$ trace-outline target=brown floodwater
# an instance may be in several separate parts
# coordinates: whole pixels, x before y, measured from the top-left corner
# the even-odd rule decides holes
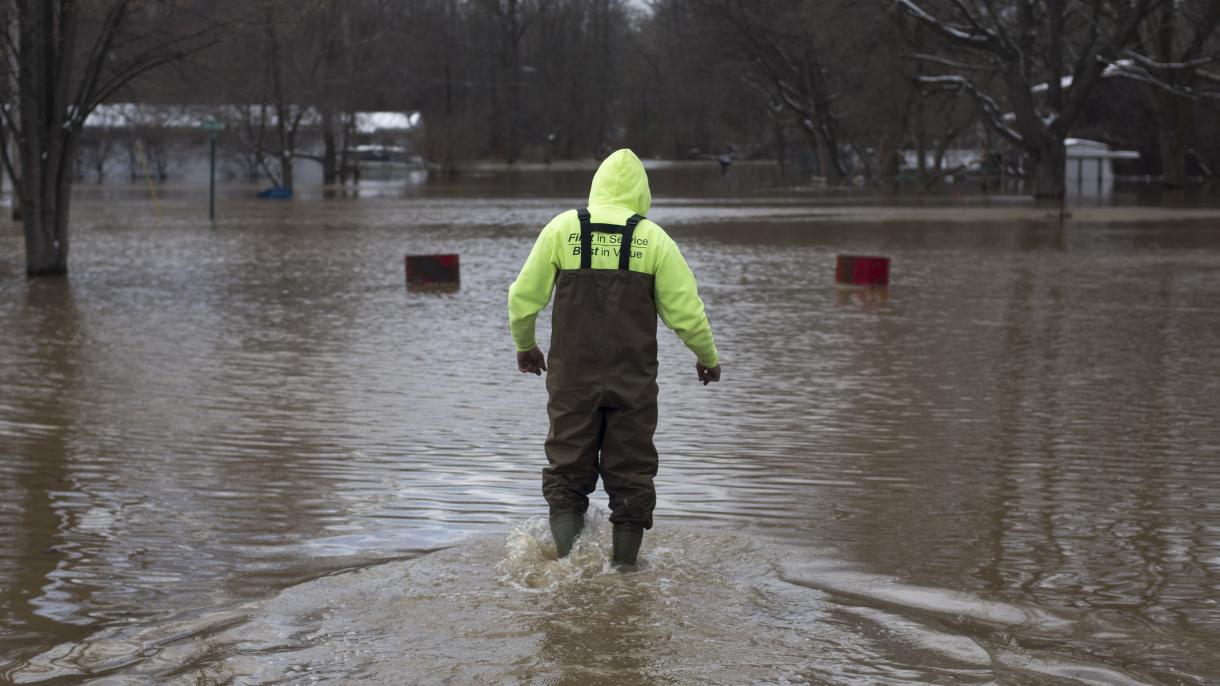
[[[636,573],[611,571],[604,495],[571,559],[554,561],[540,491],[546,394],[539,378],[517,374],[506,324],[505,294],[539,227],[557,211],[578,205],[588,171],[485,173],[456,183],[372,184],[358,196],[313,192],[293,202],[251,201],[243,188],[226,190],[213,228],[200,189],[81,188],[74,203],[73,273],[68,280],[25,280],[18,229],[0,225],[0,683],[977,684],[1210,684],[1220,680],[1220,215],[1208,201],[1168,209],[1131,196],[1076,210],[1067,223],[1017,197],[894,202],[865,193],[753,192],[713,173],[693,176],[656,169],[654,218],[672,232],[696,272],[725,364],[722,384],[700,387],[689,352],[662,330],[659,509]],[[412,292],[404,288],[403,253],[460,252],[464,282],[456,293]],[[894,259],[888,291],[838,290],[832,281],[836,253],[882,253]]]

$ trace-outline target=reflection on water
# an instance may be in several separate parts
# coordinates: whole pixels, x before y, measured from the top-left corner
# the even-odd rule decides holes
[[[551,560],[539,491],[545,396],[540,380],[515,373],[504,318],[504,294],[542,221],[579,200],[577,187],[563,178],[525,197],[441,188],[408,197],[224,203],[218,227],[199,221],[199,194],[164,194],[158,219],[149,202],[81,194],[71,280],[26,282],[20,275],[18,233],[5,228],[0,242],[0,681],[69,683],[107,674],[113,683],[306,680],[438,683],[1206,683],[1218,680],[1220,428],[1213,409],[1220,398],[1220,244],[1208,218],[1174,219],[1162,210],[1093,209],[1061,227],[1034,207],[870,208],[863,198],[671,198],[660,185],[654,217],[670,228],[697,272],[725,358],[725,382],[703,389],[675,337],[662,336],[659,525],[645,540],[643,570],[621,575],[605,565],[606,530],[593,527],[574,561]],[[403,253],[461,253],[464,283],[455,293],[410,292],[403,285]],[[835,289],[834,254],[875,251],[893,257],[892,287],[884,292]]]

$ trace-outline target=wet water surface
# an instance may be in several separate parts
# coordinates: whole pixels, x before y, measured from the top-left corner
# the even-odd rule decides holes
[[[571,560],[554,561],[539,491],[546,398],[541,380],[516,373],[504,312],[505,293],[542,222],[580,200],[568,185],[504,194],[453,191],[258,203],[228,199],[216,229],[201,221],[198,192],[167,193],[156,202],[84,190],[76,202],[72,278],[30,282],[21,277],[21,240],[10,226],[0,240],[0,683],[684,683],[1203,684],[1220,682],[1220,234],[1210,210],[1082,209],[1064,226],[1016,200],[949,208],[871,208],[877,199],[780,196],[714,198],[667,194],[659,176],[653,216],[674,235],[697,274],[724,360],[724,382],[704,389],[677,338],[662,330],[659,509],[637,573],[610,570],[605,515],[597,513]],[[457,293],[410,293],[403,287],[403,253],[460,252],[464,282]],[[894,284],[885,292],[841,290],[832,285],[835,253],[889,254]]]

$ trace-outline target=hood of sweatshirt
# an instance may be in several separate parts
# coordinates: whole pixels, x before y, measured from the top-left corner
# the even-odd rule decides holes
[[[625,208],[641,215],[647,215],[651,205],[651,195],[645,170],[639,158],[629,149],[620,149],[611,154],[601,163],[592,180],[588,203],[590,207],[609,205]]]

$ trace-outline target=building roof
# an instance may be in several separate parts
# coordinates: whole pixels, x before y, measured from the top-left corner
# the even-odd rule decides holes
[[[261,106],[257,105],[162,105],[143,103],[108,103],[96,107],[85,120],[84,128],[99,129],[165,128],[191,129],[200,128],[206,120],[218,119],[233,126],[249,118]],[[406,131],[418,126],[421,115],[417,112],[379,112],[355,112],[355,126],[358,133],[371,134],[383,131]],[[302,111],[293,105],[294,116],[299,113],[304,127],[316,127],[321,125],[322,115],[315,107],[307,107]],[[265,116],[267,125],[277,124],[277,116],[274,108],[268,106],[265,112],[258,112],[259,117]]]

